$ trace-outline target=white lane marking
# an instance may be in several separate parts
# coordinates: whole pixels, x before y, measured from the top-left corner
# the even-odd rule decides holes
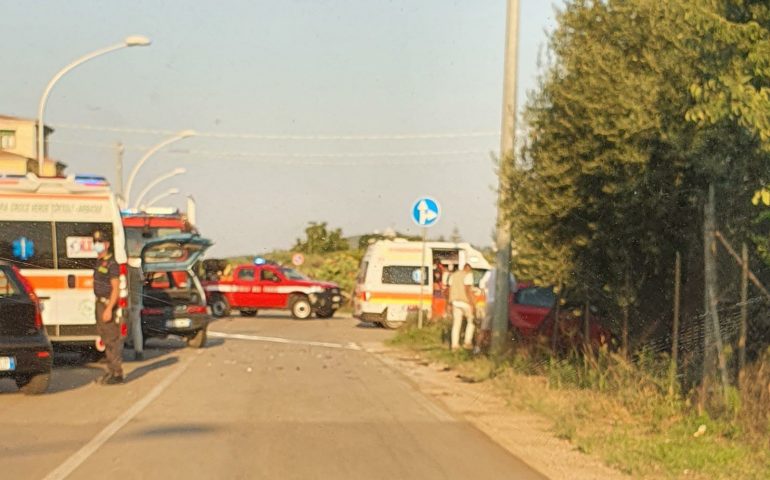
[[[257,341],[286,344],[323,347],[328,348],[343,349],[359,351],[363,350],[360,346],[352,342],[345,344],[325,342],[310,341],[286,339],[286,338],[238,334],[233,334],[208,330],[208,335],[211,337],[235,339],[242,340]]]
[[[66,478],[95,452],[115,434],[153,401],[185,371],[195,357],[193,357],[181,365],[158,384],[147,394],[102,430],[90,441],[44,478],[44,480],[62,480]],[[198,354],[203,352],[198,350]]]

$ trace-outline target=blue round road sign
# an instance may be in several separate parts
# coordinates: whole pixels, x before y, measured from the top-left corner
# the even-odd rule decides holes
[[[430,197],[421,197],[414,203],[412,210],[412,219],[418,226],[425,227],[433,226],[438,220],[440,216],[440,208],[438,202],[434,199]]]

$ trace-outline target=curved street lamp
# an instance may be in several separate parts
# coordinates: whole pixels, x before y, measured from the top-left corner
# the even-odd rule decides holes
[[[150,207],[154,205],[161,200],[170,196],[176,195],[180,193],[180,190],[177,188],[171,188],[149,200],[144,207]]]
[[[170,178],[186,173],[186,168],[177,168],[159,176],[148,184],[139,194],[135,203],[134,207],[137,208],[141,205],[142,201],[150,191],[154,187],[160,183]]]
[[[150,46],[151,40],[145,36],[135,35],[124,38],[122,43],[117,44],[97,50],[79,58],[69,64],[62,69],[50,80],[45,89],[39,103],[37,117],[37,158],[39,167],[39,174],[42,175],[44,163],[44,116],[47,99],[56,82],[67,73],[76,67],[92,59],[111,52],[124,48],[140,46]]]
[[[153,147],[145,153],[145,154],[136,164],[131,171],[124,191],[126,196],[125,199],[125,205],[130,205],[129,200],[130,202],[131,189],[134,181],[139,170],[153,154],[170,144],[189,137],[197,135],[194,130],[184,130],[179,132],[174,136],[166,139]]]

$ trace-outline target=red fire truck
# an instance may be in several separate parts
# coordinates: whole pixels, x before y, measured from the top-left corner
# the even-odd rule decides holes
[[[289,310],[294,318],[307,319],[314,313],[319,318],[331,318],[341,305],[342,299],[339,286],[335,283],[312,280],[292,269],[257,258],[253,264],[238,265],[230,271],[216,272],[209,270],[205,276],[204,287],[213,314],[218,317],[228,316],[233,309],[238,310],[242,316],[255,316],[260,309],[278,309]],[[216,265],[216,261],[204,261],[204,268],[208,265]]]
[[[121,213],[126,239],[126,249],[129,258],[138,258],[145,243],[149,240],[171,235],[175,235],[183,233],[197,233],[196,229],[189,220],[187,215],[174,208],[157,207],[140,210],[125,210]]]

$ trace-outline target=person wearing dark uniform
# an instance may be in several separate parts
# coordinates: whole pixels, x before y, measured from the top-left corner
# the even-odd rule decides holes
[[[94,294],[96,298],[95,311],[95,317],[98,333],[106,347],[106,357],[108,370],[100,380],[100,383],[109,385],[123,383],[122,358],[122,351],[123,347],[120,326],[117,322],[116,312],[119,298],[119,266],[110,251],[110,240],[101,230],[93,233],[94,249],[98,255],[93,277]]]

